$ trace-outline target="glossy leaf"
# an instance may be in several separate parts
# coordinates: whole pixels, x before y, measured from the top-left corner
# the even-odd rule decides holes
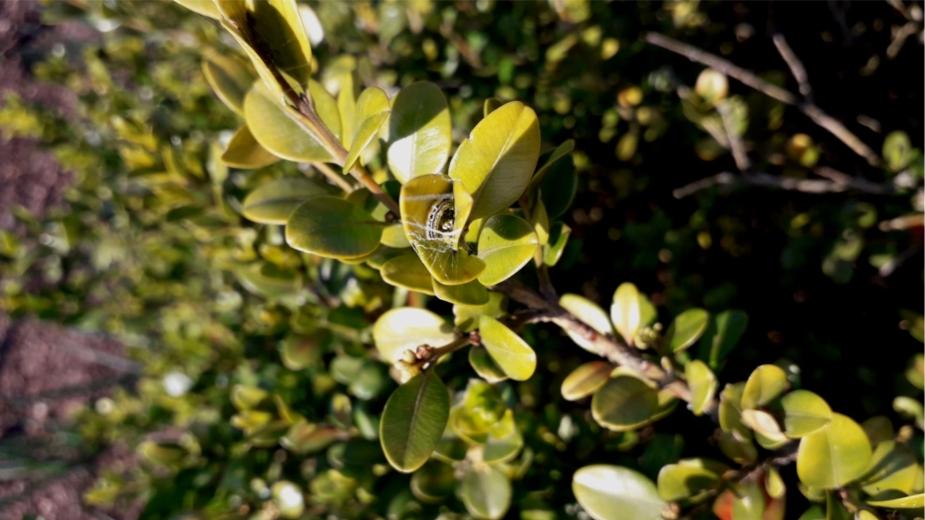
[[[560,222],[551,225],[548,245],[544,246],[543,259],[544,264],[551,267],[556,265],[561,258],[571,234],[571,229],[567,224]]]
[[[763,406],[775,399],[789,387],[789,383],[786,374],[783,369],[775,365],[766,364],[760,366],[753,370],[744,387],[741,403],[742,408],[751,409]]]
[[[400,182],[405,183],[416,176],[440,173],[443,169],[449,156],[451,144],[451,122],[447,102],[440,88],[430,82],[418,82],[403,88],[394,101],[389,122],[389,136],[390,142],[387,152],[387,158],[390,171]]]
[[[705,498],[711,490],[721,485],[721,477],[728,467],[718,462],[707,459],[685,459],[662,467],[658,474],[657,485],[659,496],[666,501],[676,501],[685,500],[691,502],[696,502]]]
[[[294,210],[309,198],[328,194],[329,190],[318,183],[302,177],[284,177],[267,182],[248,194],[242,202],[242,211],[245,217],[255,222],[269,224],[285,224]]]
[[[449,168],[449,176],[457,181],[453,191],[456,196],[456,229],[461,230],[471,220],[493,215],[507,208],[521,197],[528,185],[538,159],[540,142],[540,134],[537,117],[533,110],[517,101],[508,103],[492,112],[476,125],[467,139],[461,143],[454,156]],[[471,198],[460,197],[461,192],[468,194]]]
[[[245,64],[240,62],[235,58],[212,51],[203,52],[202,72],[207,82],[217,96],[227,107],[240,115],[243,115],[243,104],[244,98],[254,81],[254,77]]]
[[[565,294],[560,297],[559,305],[568,311],[600,334],[608,335],[612,333],[612,328],[610,320],[608,316],[603,309],[593,302],[579,295],[573,294]],[[599,351],[591,340],[570,330],[565,331],[573,341],[584,349],[601,356],[603,352]]]
[[[402,223],[409,241],[424,265],[436,281],[446,285],[460,285],[475,280],[486,266],[481,259],[469,255],[465,248],[459,248],[460,234],[453,229],[454,211],[453,182],[447,177],[436,175],[425,175],[411,179],[402,186],[400,200]]]
[[[578,502],[589,515],[596,520],[658,520],[662,518],[662,512],[668,505],[659,497],[656,487],[647,477],[633,470],[617,466],[599,464],[582,467],[573,475],[572,490]]]
[[[504,296],[496,292],[489,292],[489,300],[486,304],[473,306],[474,305],[454,305],[453,309],[455,325],[460,329],[468,332],[477,328],[479,318],[484,315],[496,318],[502,317],[505,313],[504,309],[506,300]]]
[[[343,168],[344,173],[349,172],[360,158],[362,153],[376,137],[380,129],[388,118],[389,112],[381,112],[371,116],[363,121],[358,130],[355,136],[347,157],[344,163]]]
[[[376,221],[360,207],[344,199],[328,196],[318,196],[310,199],[295,209],[287,221],[285,234],[287,243],[297,250],[321,256],[343,259],[359,258],[374,252],[379,246],[383,226],[381,222]]]
[[[447,422],[449,411],[449,392],[434,370],[428,370],[400,386],[390,397],[383,410],[380,425],[380,439],[384,454],[391,465],[401,472],[411,472],[422,466],[428,459],[440,440]]]
[[[571,401],[575,401],[591,395],[607,382],[613,369],[613,365],[604,361],[592,361],[579,366],[570,373],[563,381],[561,387],[562,396],[567,400]]]
[[[266,150],[257,142],[247,126],[243,126],[236,131],[221,157],[223,163],[234,168],[245,169],[258,169],[277,162],[279,158]]]
[[[433,294],[433,286],[432,277],[420,260],[417,255],[412,252],[407,252],[393,258],[385,262],[380,269],[380,273],[384,281],[395,286],[402,287],[427,294]]]
[[[797,457],[797,472],[800,479],[804,484],[820,489],[833,489],[847,484],[860,477],[868,466],[872,451],[864,430],[850,418],[839,414],[833,414],[832,420],[827,426],[808,435],[801,440]]]
[[[410,307],[403,307],[390,310],[379,317],[373,327],[372,333],[374,342],[382,360],[391,364],[400,360],[406,351],[413,350],[422,345],[428,345],[432,347],[442,346],[452,341],[455,337],[452,330],[443,320],[440,316],[428,310]]]
[[[780,400],[784,413],[784,423],[785,433],[792,438],[801,438],[828,425],[832,418],[832,411],[826,401],[816,394],[805,390],[796,390],[787,394]]]
[[[678,315],[672,323],[665,335],[665,342],[671,352],[678,352],[686,349],[698,341],[706,330],[709,323],[709,313],[703,309],[695,308],[684,311]]]
[[[923,473],[923,466],[919,464],[914,450],[907,445],[898,443],[892,439],[879,443],[873,451],[870,463],[862,482],[862,488],[864,492],[875,497],[879,497],[888,492],[900,492],[908,495],[920,490]]]
[[[538,245],[537,236],[527,221],[514,215],[497,215],[488,219],[483,226],[478,241],[478,257],[482,259],[486,266],[478,278],[479,282],[486,286],[495,285],[509,278],[515,274],[528,262],[532,259]]]
[[[459,495],[468,512],[475,518],[484,519],[501,519],[510,507],[512,492],[510,481],[507,476],[494,467],[489,465],[470,466],[465,473],[459,486]]]
[[[925,494],[919,492],[918,494],[897,498],[881,500],[868,500],[867,503],[872,506],[891,509],[913,509],[921,511],[925,505]]]
[[[716,370],[738,342],[745,331],[748,320],[747,314],[736,309],[719,313],[711,321],[699,344],[700,353],[699,357],[706,360],[711,369]]]
[[[216,19],[219,19],[220,13],[213,0],[174,0],[176,3],[201,15]]]
[[[244,102],[244,114],[247,125],[256,141],[265,149],[278,157],[296,162],[331,161],[331,156],[327,150],[312,137],[305,128],[295,121],[287,109],[274,100],[273,95],[261,83],[256,83],[246,96]]]
[[[685,372],[685,376],[691,391],[691,400],[690,405],[692,412],[696,415],[700,415],[704,413],[714,396],[718,383],[716,377],[706,364],[699,360],[692,360],[686,367]]]
[[[522,381],[529,379],[536,367],[536,355],[532,348],[519,336],[500,322],[488,316],[482,316],[479,321],[479,330],[481,341],[491,357],[504,372],[513,380]]]
[[[433,290],[435,295],[442,300],[455,304],[472,305],[482,305],[488,303],[489,299],[489,291],[477,281],[456,285],[445,285],[433,279]]]
[[[609,381],[593,394],[591,406],[592,415],[596,422],[613,431],[627,431],[635,429],[649,422],[659,411],[659,401],[657,391],[638,378],[627,375],[619,375]]]
[[[530,184],[530,188],[533,189],[541,185],[550,169],[560,161],[568,157],[574,151],[575,145],[574,140],[568,139],[555,148],[548,156],[542,165],[537,169],[532,178]]]
[[[470,365],[479,376],[487,382],[493,384],[507,379],[505,372],[501,369],[484,348],[470,348],[468,351],[468,358]]]
[[[633,344],[637,333],[641,328],[650,324],[656,317],[656,312],[654,307],[645,295],[641,294],[633,283],[623,283],[615,291],[610,309],[610,316],[616,330],[626,342]]]

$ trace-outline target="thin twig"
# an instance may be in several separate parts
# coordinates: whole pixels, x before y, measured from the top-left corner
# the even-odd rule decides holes
[[[351,183],[345,179],[343,175],[337,172],[325,163],[318,161],[320,162],[312,162],[311,165],[313,167],[325,176],[330,181],[348,194],[356,189]]]
[[[874,195],[884,195],[893,194],[892,186],[871,183],[865,180],[851,177],[836,180],[822,179],[798,179],[778,176],[765,173],[752,171],[737,175],[729,172],[724,172],[698,180],[674,190],[672,195],[677,199],[682,199],[703,190],[716,186],[754,186],[813,194],[841,193],[850,191],[854,191]],[[820,168],[817,172],[822,171],[829,171]]]
[[[741,138],[732,128],[732,123],[729,105],[724,101],[717,104],[717,110],[720,116],[728,147],[732,153],[736,166],[742,173],[751,170],[751,164]]]
[[[775,33],[772,37],[773,42],[778,51],[786,63],[798,84],[799,91],[807,101],[812,102],[812,90],[806,70],[803,64],[789,45],[782,33]]]
[[[768,96],[783,103],[797,108],[816,124],[832,134],[858,155],[865,159],[872,166],[878,166],[880,162],[879,156],[868,146],[840,122],[809,101],[799,99],[796,95],[787,90],[770,83],[751,72],[713,54],[661,34],[651,32],[645,34],[644,38],[646,42],[675,53],[693,61],[715,69]]]

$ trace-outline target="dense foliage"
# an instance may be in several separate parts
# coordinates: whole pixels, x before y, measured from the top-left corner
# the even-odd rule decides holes
[[[838,14],[874,33],[849,78],[831,78],[804,67],[784,37],[789,7],[767,38],[761,24],[768,6],[702,6],[695,2],[629,6],[577,1],[542,3],[323,2],[178,0],[180,4],[126,3],[49,4],[47,22],[78,16],[103,31],[102,38],[49,53],[33,70],[39,78],[67,85],[79,95],[78,115],[68,116],[7,96],[0,107],[0,128],[7,135],[40,138],[77,177],[65,207],[43,221],[19,215],[25,233],[0,232],[2,310],[110,333],[127,345],[141,368],[133,385],[95,403],[76,423],[89,452],[117,442],[135,448],[138,464],[104,473],[86,499],[116,512],[134,499],[144,501],[143,516],[411,518],[736,518],[912,518],[923,512],[921,223],[922,217],[921,84],[899,85],[906,71],[921,66],[921,40],[895,36],[901,26],[921,33],[921,6],[896,4]],[[840,38],[837,26],[792,41],[795,49]],[[862,94],[886,92],[908,110]],[[849,79],[858,89],[831,94]]]

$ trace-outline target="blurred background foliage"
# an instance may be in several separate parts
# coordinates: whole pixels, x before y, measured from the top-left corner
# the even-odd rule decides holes
[[[561,0],[538,2],[412,2],[311,2],[321,28],[313,45],[324,83],[333,88],[347,72],[390,91],[418,80],[435,81],[449,97],[456,133],[475,125],[486,98],[519,99],[536,109],[547,146],[575,138],[576,195],[564,219],[573,230],[567,250],[552,274],[556,287],[602,302],[620,281],[632,280],[670,315],[692,306],[746,310],[750,325],[720,380],[743,380],[757,363],[794,362],[804,387],[817,389],[836,409],[859,420],[886,414],[895,425],[918,423],[914,443],[921,461],[923,127],[921,5],[914,3],[622,3]],[[389,470],[376,441],[378,414],[394,385],[385,366],[369,358],[370,322],[407,295],[381,283],[375,270],[297,254],[285,246],[279,227],[254,225],[240,217],[242,196],[262,181],[297,169],[289,162],[252,172],[227,169],[217,158],[238,124],[207,87],[199,65],[204,47],[227,53],[234,46],[214,23],[167,2],[72,1],[46,3],[41,15],[48,26],[77,18],[99,30],[98,38],[21,49],[34,77],[69,87],[80,99],[73,115],[5,94],[0,105],[0,133],[41,140],[75,177],[64,204],[40,220],[15,207],[17,226],[0,232],[0,310],[14,316],[32,315],[117,337],[140,365],[132,384],[94,403],[75,424],[89,454],[115,442],[137,447],[137,465],[103,473],[86,500],[112,512],[143,502],[142,517],[158,519],[194,509],[210,517],[223,515],[453,518],[471,510],[471,498],[451,499],[453,475],[433,475],[429,489]],[[540,359],[536,375],[527,382],[498,384],[499,395],[471,399],[481,413],[491,415],[515,406],[525,448],[516,460],[512,518],[579,516],[569,483],[576,468],[600,460],[638,468],[653,479],[661,466],[697,450],[710,434],[709,425],[688,415],[671,417],[661,433],[607,434],[587,418],[587,406],[567,402],[558,394],[562,378],[583,360],[579,350],[554,329],[535,328],[526,337]],[[801,91],[771,38],[782,33],[806,68],[816,103],[849,127],[879,155],[873,166],[803,114],[730,78],[727,86],[698,80],[705,67],[644,41],[654,31],[712,52],[791,92]],[[780,188],[780,180],[820,179],[820,168],[831,168],[878,188],[817,194]],[[737,168],[724,127],[744,145],[753,170],[777,179],[768,185],[748,182]],[[461,357],[446,377],[451,388],[465,388],[472,371]],[[678,188],[729,171],[740,180],[693,191]],[[720,96],[729,112],[725,127],[716,108]],[[806,500],[791,488],[792,505]]]

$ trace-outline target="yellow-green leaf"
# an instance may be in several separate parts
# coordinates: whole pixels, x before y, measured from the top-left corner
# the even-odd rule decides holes
[[[468,358],[470,365],[479,376],[487,382],[493,384],[507,379],[508,378],[504,371],[499,367],[484,348],[473,348],[469,348]]]
[[[662,512],[668,505],[659,497],[656,487],[647,477],[633,470],[617,466],[599,464],[583,467],[573,475],[572,490],[578,502],[589,515],[596,520],[658,520],[662,518]]]
[[[418,82],[403,88],[394,101],[389,122],[389,136],[390,142],[387,152],[388,165],[392,173],[400,182],[405,183],[416,176],[440,173],[447,161],[451,145],[451,121],[446,99],[438,86],[428,82]]]
[[[489,302],[489,291],[477,281],[473,281],[457,285],[446,285],[432,279],[434,294],[439,298],[444,301],[455,304],[470,305],[482,305]]]
[[[375,251],[379,246],[383,224],[375,220],[359,206],[344,199],[330,196],[320,196],[311,198],[295,209],[287,221],[285,234],[287,243],[292,247],[300,251],[326,257],[345,259],[361,258]]]
[[[522,103],[514,101],[506,104],[490,113],[473,129],[468,138],[461,143],[450,164],[449,176],[458,182],[453,189],[457,200],[456,228],[462,230],[468,221],[493,215],[507,208],[523,194],[529,183],[538,159],[540,142],[540,135],[537,117],[533,110]],[[464,192],[472,198],[467,200],[461,198],[458,192]]]
[[[331,161],[331,156],[327,150],[310,135],[307,129],[297,122],[287,109],[274,99],[273,94],[260,83],[255,83],[253,88],[247,94],[244,101],[244,116],[251,133],[261,146],[278,157],[296,162]]]
[[[255,222],[269,224],[285,224],[294,210],[311,197],[329,194],[329,190],[315,182],[303,177],[287,177],[269,181],[248,194],[243,201],[242,210],[245,217]]]
[[[775,399],[789,387],[789,383],[786,374],[783,369],[775,365],[766,364],[758,367],[751,373],[745,385],[742,396],[741,405],[743,409],[751,409],[763,406]]]
[[[539,244],[536,234],[527,221],[514,215],[495,215],[487,220],[482,228],[478,241],[478,257],[484,261],[485,268],[478,278],[479,282],[486,286],[496,285],[517,273],[534,255]]]
[[[710,491],[721,484],[721,476],[729,468],[725,465],[709,459],[696,458],[680,460],[676,463],[663,466],[659,472],[657,480],[657,487],[659,496],[666,501],[676,501],[685,500],[691,502],[697,502],[708,496]]]
[[[610,363],[603,361],[592,361],[579,366],[570,373],[563,381],[561,387],[561,393],[566,400],[575,401],[592,394],[607,382],[614,367]]]
[[[801,438],[827,425],[831,421],[832,411],[826,401],[815,393],[804,390],[796,390],[787,394],[780,400],[784,413],[784,423],[785,433],[792,438]]]
[[[383,410],[380,425],[380,439],[384,454],[391,465],[398,470],[405,473],[412,472],[423,465],[437,446],[445,429],[449,413],[449,392],[435,371],[431,369],[413,378],[395,390],[388,400]]]
[[[220,100],[230,109],[239,114],[243,115],[243,104],[244,98],[254,81],[254,77],[245,64],[230,56],[223,55],[208,49],[203,55],[202,70],[207,82]]]
[[[658,392],[645,382],[635,377],[623,373],[608,382],[594,393],[591,405],[592,415],[596,422],[613,431],[630,431],[646,424],[660,411]]]
[[[668,347],[671,352],[678,352],[688,348],[695,343],[704,333],[709,323],[709,313],[703,309],[697,308],[686,310],[677,316],[669,328],[665,336],[665,340]]]
[[[685,368],[685,376],[691,391],[691,400],[690,404],[692,412],[696,415],[700,415],[704,413],[713,398],[718,384],[715,375],[706,364],[699,360],[692,360]]]
[[[413,350],[422,345],[437,347],[450,343],[455,337],[452,330],[440,316],[428,310],[410,307],[391,309],[378,318],[373,327],[372,333],[374,342],[381,359],[390,364],[395,363],[401,359],[406,351]]]
[[[173,0],[178,4],[201,15],[216,19],[220,19],[220,13],[213,0]]]
[[[615,291],[610,311],[610,316],[616,330],[627,343],[633,344],[637,333],[641,328],[650,324],[656,317],[655,309],[647,297],[639,292],[635,285],[631,283],[623,283]]]
[[[222,162],[231,167],[242,169],[256,169],[264,167],[279,161],[278,157],[269,152],[258,143],[246,125],[238,129],[230,141],[226,149],[221,157]]]
[[[385,262],[380,269],[380,273],[384,281],[392,285],[431,295],[434,294],[432,277],[414,252],[407,252]]]
[[[596,331],[601,334],[607,335],[611,334],[612,330],[611,322],[606,313],[603,309],[593,302],[579,295],[573,294],[565,294],[560,297],[559,305]],[[597,349],[594,343],[587,338],[577,333],[570,330],[565,331],[574,342],[586,350],[599,355],[603,355],[603,353]]]
[[[479,321],[479,330],[481,341],[491,357],[506,374],[512,379],[522,381],[529,379],[536,367],[536,355],[532,348],[519,336],[497,320],[488,316],[482,316]]]
[[[921,511],[925,505],[925,494],[919,492],[919,494],[896,498],[883,500],[869,500],[867,503],[872,506],[893,509],[915,509]]]
[[[459,489],[459,495],[468,512],[475,518],[496,520],[502,518],[510,506],[512,491],[510,482],[507,476],[493,466],[482,464],[477,466],[472,464],[463,476]]]
[[[801,439],[797,457],[797,472],[800,479],[805,485],[820,489],[834,489],[845,485],[860,477],[868,466],[872,451],[864,430],[850,418],[839,414],[833,414],[832,421],[825,427],[812,433]]]
[[[399,202],[403,227],[410,243],[423,263],[435,280],[445,285],[459,285],[475,280],[485,267],[484,261],[474,256],[470,256],[465,249],[459,247],[461,233],[453,228],[455,213],[452,182],[448,177],[437,175],[423,175],[411,179],[402,186]]]
[[[353,167],[359,159],[362,153],[372,142],[377,135],[381,127],[388,118],[389,113],[386,111],[371,116],[363,121],[356,133],[343,167],[344,173],[348,173]]]

